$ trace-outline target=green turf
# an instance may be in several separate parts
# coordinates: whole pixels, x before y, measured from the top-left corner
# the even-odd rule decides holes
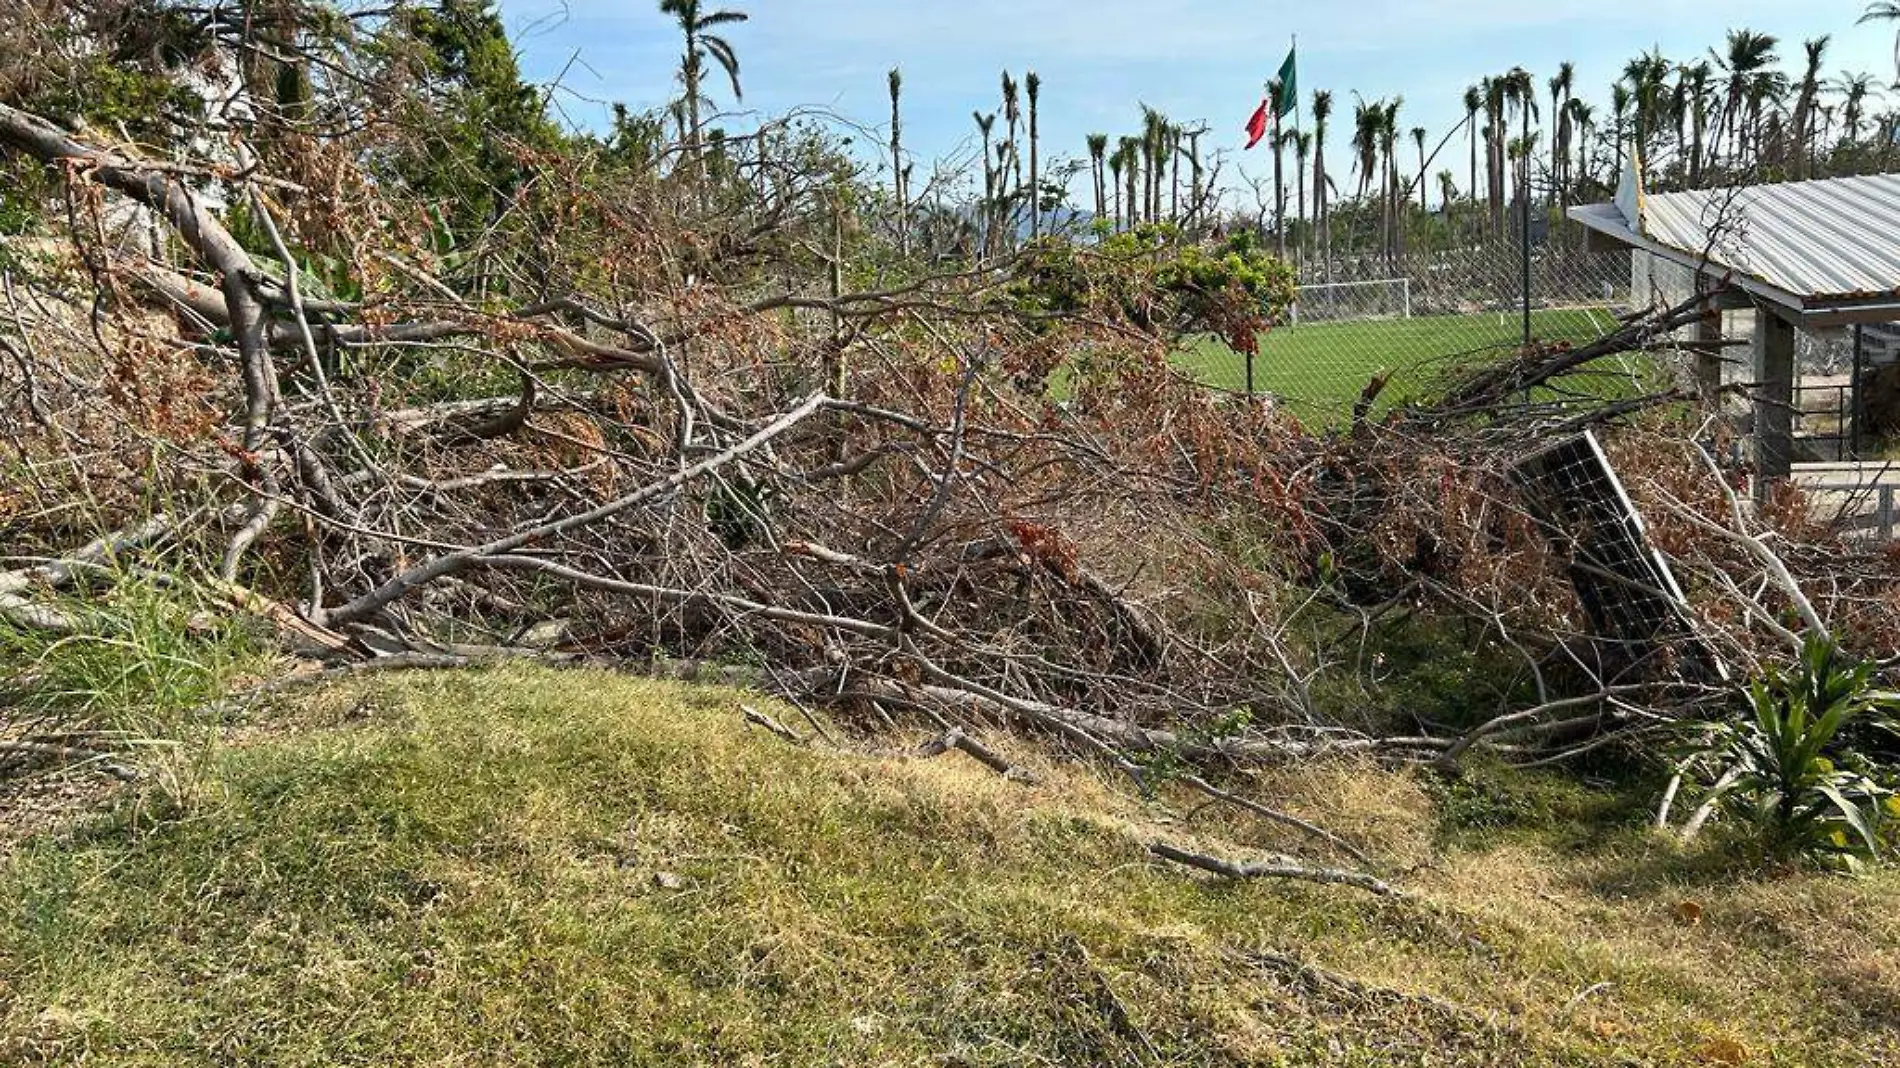
[[[887,735],[864,749],[793,745],[745,723],[746,703],[808,730],[798,712],[757,695],[587,671],[557,672],[516,665],[487,671],[378,676],[285,702],[210,752],[182,791],[132,786],[108,814],[19,844],[0,866],[0,1065],[448,1068],[819,1065],[983,1068],[1020,1065],[1437,1066],[1759,1065],[1863,1068],[1900,1063],[1893,1008],[1900,990],[1900,873],[1757,872],[1723,861],[1717,828],[1697,854],[1665,843],[1647,829],[1648,793],[1613,799],[1570,779],[1474,764],[1455,782],[1367,765],[1314,762],[1247,780],[1250,793],[1348,836],[1416,896],[1404,901],[1285,880],[1222,882],[1155,861],[1144,845],[1157,837],[1234,858],[1313,848],[1305,838],[1158,783],[1152,798],[998,729],[985,735],[1038,779],[1010,782],[960,754],[905,760],[923,735]]]
[[[1388,406],[1413,398],[1436,371],[1462,357],[1482,357],[1487,350],[1508,351],[1521,338],[1521,318],[1494,312],[1285,326],[1263,334],[1254,366],[1254,390],[1279,396],[1303,414],[1327,419],[1344,416],[1372,376],[1390,371],[1392,377],[1381,400]],[[1219,339],[1207,337],[1186,346],[1178,360],[1179,366],[1210,386],[1237,391],[1246,389],[1246,359]],[[1539,340],[1579,343],[1595,339],[1617,322],[1606,308],[1544,310],[1533,312],[1532,331]]]

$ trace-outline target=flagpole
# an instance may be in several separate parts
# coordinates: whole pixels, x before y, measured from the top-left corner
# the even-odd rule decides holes
[[[1300,101],[1301,94],[1298,82],[1297,51],[1297,32],[1291,35],[1290,53],[1294,58],[1294,83],[1293,98],[1295,106],[1296,168],[1301,166],[1299,154],[1297,150],[1297,141],[1303,132],[1303,114]],[[1304,262],[1304,240],[1296,242],[1296,248],[1300,254],[1297,259]],[[1296,175],[1296,188],[1304,181],[1304,175]],[[1306,205],[1302,204],[1298,206],[1302,215]]]

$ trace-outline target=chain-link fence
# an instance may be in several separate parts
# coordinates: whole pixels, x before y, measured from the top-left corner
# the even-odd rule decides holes
[[[1794,448],[1792,458],[1796,463],[1837,463],[1900,457],[1900,393],[1900,320],[1820,328],[1797,327],[1792,387]],[[1720,334],[1728,343],[1722,361],[1721,383],[1728,388],[1723,407],[1738,431],[1748,432],[1752,414],[1751,391],[1758,374],[1752,357],[1758,311],[1747,307],[1721,311]],[[1632,262],[1634,287],[1641,303],[1674,304],[1693,296],[1694,270],[1639,253]]]
[[[1900,322],[1881,322],[1819,330],[1796,330],[1793,390],[1794,460],[1798,463],[1831,463],[1900,458]],[[1756,375],[1751,356],[1756,324],[1753,310],[1723,312],[1722,334],[1731,344],[1723,364],[1723,384],[1742,387],[1731,392],[1727,406],[1746,430],[1748,389]]]
[[[1301,268],[1299,295],[1288,322],[1261,336],[1258,354],[1250,358],[1213,339],[1201,341],[1183,353],[1182,367],[1213,388],[1271,394],[1306,418],[1330,423],[1344,418],[1371,378],[1388,376],[1380,404],[1398,404],[1418,395],[1447,365],[1500,357],[1523,343],[1526,305],[1522,251],[1512,244],[1489,244],[1470,248],[1387,257],[1382,255],[1316,257]],[[1617,313],[1627,308],[1632,290],[1629,252],[1594,253],[1545,247],[1531,251],[1528,304],[1531,336],[1540,341],[1580,343],[1595,339],[1615,325]]]
[[[1900,320],[1819,328],[1797,327],[1794,331],[1789,454],[1792,480],[1804,490],[1815,519],[1838,524],[1844,533],[1887,541],[1900,534]],[[1745,307],[1720,312],[1719,333],[1727,343],[1720,358],[1721,414],[1730,432],[1727,462],[1746,470],[1749,461],[1747,440],[1756,433],[1764,370],[1756,365],[1756,336],[1761,315],[1779,314],[1765,305],[1761,310]],[[1632,259],[1634,289],[1641,303],[1674,304],[1693,296],[1696,274],[1691,268],[1640,253]],[[1695,357],[1685,352],[1674,372],[1686,380]]]

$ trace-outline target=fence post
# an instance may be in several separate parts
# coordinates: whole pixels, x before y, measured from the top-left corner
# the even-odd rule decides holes
[[[1790,321],[1765,308],[1758,308],[1755,313],[1753,376],[1757,385],[1753,396],[1756,467],[1756,500],[1766,500],[1770,483],[1788,479],[1791,470],[1794,415],[1795,328]]]
[[[1530,146],[1530,104],[1521,109],[1523,118],[1524,176],[1521,192],[1521,253],[1522,259],[1521,272],[1523,331],[1523,344],[1526,349],[1532,344],[1531,291],[1531,214],[1532,182]],[[1524,78],[1529,85],[1528,74]]]
[[[1527,176],[1522,196],[1523,200],[1521,216],[1521,291],[1522,313],[1522,345],[1528,349],[1533,340],[1531,302],[1531,273],[1530,190]]]
[[[1412,316],[1412,307],[1410,289],[1410,275],[1401,278],[1403,309],[1402,317],[1409,320]]]
[[[1716,300],[1716,292],[1721,285],[1706,274],[1698,272],[1694,284],[1697,292],[1705,298],[1700,310],[1701,314],[1694,327],[1697,346],[1695,357],[1695,373],[1698,385],[1705,398],[1719,406],[1723,374],[1723,359],[1720,344],[1723,332],[1722,313]]]
[[[1864,358],[1864,325],[1856,324],[1853,329],[1853,358],[1850,382],[1851,396],[1849,407],[1851,455],[1858,460],[1860,451],[1860,425],[1862,408],[1861,391],[1861,380]]]

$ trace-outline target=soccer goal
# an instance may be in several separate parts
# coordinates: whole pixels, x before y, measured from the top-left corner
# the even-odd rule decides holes
[[[1367,319],[1412,318],[1410,277],[1377,280],[1308,284],[1300,286],[1291,311],[1291,323],[1344,321]]]

